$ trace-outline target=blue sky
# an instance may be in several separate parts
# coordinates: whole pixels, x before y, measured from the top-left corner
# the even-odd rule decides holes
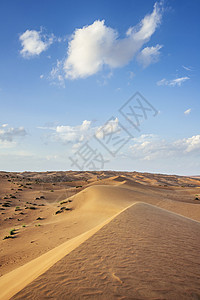
[[[104,169],[155,172],[186,175],[200,174],[200,118],[199,83],[200,71],[199,48],[200,44],[199,35],[200,22],[199,15],[200,1],[161,1],[157,2],[149,0],[119,1],[57,1],[53,0],[39,1],[8,1],[0,3],[0,36],[1,40],[0,57],[0,99],[1,103],[0,118],[0,169],[10,171],[33,170]],[[125,118],[119,110],[137,91],[148,101],[138,100],[137,95],[126,105],[127,111],[132,104],[136,117],[128,113]],[[155,117],[153,110],[147,110],[146,118],[139,106],[139,102],[148,108],[152,105],[157,112]],[[138,117],[138,127],[133,126],[137,120]]]

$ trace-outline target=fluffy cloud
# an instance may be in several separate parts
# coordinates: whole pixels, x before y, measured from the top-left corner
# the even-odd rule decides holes
[[[22,48],[20,52],[23,57],[31,57],[39,55],[44,51],[46,51],[51,44],[53,43],[54,37],[53,35],[49,36],[46,35],[42,33],[42,31],[31,30],[27,30],[22,34],[20,35],[19,39],[21,43]]]
[[[171,80],[166,80],[165,78],[157,82],[158,87],[159,86],[164,85],[173,87],[178,86],[180,87],[182,84],[184,82],[190,79],[189,77],[185,76],[186,77],[182,77]]]
[[[55,127],[38,127],[41,129],[50,130],[54,132],[49,135],[45,137],[49,140],[50,140],[54,142],[62,142],[63,144],[72,143],[79,143],[83,141],[87,140],[93,135],[95,131],[95,127],[91,126],[92,121],[84,120],[81,125],[73,126],[64,125],[60,125]]]
[[[185,111],[184,112],[185,115],[189,115],[191,113],[191,109],[192,108],[188,109]]]
[[[119,129],[118,122],[119,124],[118,117],[114,119],[109,121],[105,124],[102,126],[97,127],[93,126],[92,127],[92,122],[88,120],[84,120],[81,125],[73,126],[65,125],[61,125],[54,127],[40,127],[38,128],[53,131],[50,135],[46,135],[46,139],[49,141],[58,142],[58,141],[64,144],[70,143],[74,143],[73,148],[77,148],[81,143],[90,139],[94,136],[95,136],[99,139],[103,139],[105,135],[110,134],[108,133],[120,132],[120,127]]]
[[[191,136],[193,137],[183,139],[176,142],[175,144],[179,146],[180,148],[180,146],[185,150],[183,151],[187,153],[195,151],[200,151],[200,135],[195,135],[197,136]]]
[[[164,46],[158,44],[154,47],[147,47],[142,50],[138,55],[137,58],[138,62],[142,64],[144,68],[153,63],[155,63],[159,60],[160,52],[159,50]]]
[[[4,124],[0,126],[0,147],[3,148],[9,148],[14,146],[16,142],[15,142],[17,138],[26,136],[27,134],[26,130],[22,127],[16,128],[8,127],[8,124]]]
[[[155,3],[153,11],[151,14],[145,16],[141,22],[137,26],[129,28],[124,39],[119,39],[118,34],[116,30],[106,26],[104,21],[97,20],[91,25],[75,30],[68,47],[68,56],[64,64],[65,76],[70,79],[83,78],[90,76],[98,72],[105,64],[111,68],[121,67],[127,64],[150,38],[160,23],[162,15],[162,3]]]
[[[115,120],[111,120],[106,123],[106,124],[102,126],[97,129],[96,134],[95,134],[98,139],[103,139],[105,135],[119,131],[118,122],[119,124],[118,118],[113,119]]]
[[[76,142],[81,141],[87,138],[88,134],[88,130],[90,129],[91,121],[84,120],[82,124],[78,126],[73,127],[71,126],[57,126],[56,129],[56,133],[59,139],[60,139],[64,142]]]
[[[131,154],[135,157],[142,160],[151,160],[161,158],[174,157],[178,157],[196,153],[198,156],[200,149],[200,135],[193,136],[189,138],[180,139],[175,141],[171,143],[170,142],[160,138],[161,137],[151,134],[147,135],[142,135],[139,137],[133,139],[133,143],[130,147]]]
[[[0,141],[4,141],[11,142],[17,137],[22,137],[26,135],[27,135],[27,133],[25,129],[23,128],[25,127],[14,128],[10,127],[9,129],[8,124],[4,124],[0,126]]]

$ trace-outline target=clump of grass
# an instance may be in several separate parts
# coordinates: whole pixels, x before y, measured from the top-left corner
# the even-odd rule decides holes
[[[5,203],[1,205],[4,207],[8,207],[12,206],[8,203]]]
[[[5,240],[10,238],[14,238],[14,236],[12,236],[8,235],[10,236],[6,236],[2,239]]]
[[[78,185],[78,186],[75,187],[77,188],[82,188],[82,185]]]
[[[61,205],[69,202],[67,201],[69,200],[63,200],[65,201],[61,201],[60,204]]]
[[[11,229],[10,231],[10,235],[14,235],[16,230],[17,229]]]
[[[18,206],[16,206],[15,211],[19,211],[20,209],[20,207]]]
[[[40,227],[42,225],[40,224],[35,224],[35,227]]]
[[[25,223],[24,225],[23,223],[22,227],[26,227]]]
[[[54,192],[54,190],[50,190],[50,192]]]
[[[73,210],[71,208],[61,207],[60,210],[56,211],[55,213],[56,215],[65,211],[65,210],[68,211]]]

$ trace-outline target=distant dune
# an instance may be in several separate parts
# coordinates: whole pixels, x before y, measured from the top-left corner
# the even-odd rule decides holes
[[[200,293],[200,182],[198,178],[146,173],[128,172],[75,172],[46,172],[0,173],[0,228],[0,299],[158,299],[200,299]]]

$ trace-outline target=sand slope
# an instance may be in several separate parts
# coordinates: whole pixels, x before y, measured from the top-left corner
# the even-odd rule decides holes
[[[23,288],[32,281],[47,270],[59,260],[76,248],[114,218],[125,209],[134,203],[133,199],[131,195],[122,201],[118,189],[115,191],[115,187],[99,186],[92,186],[81,192],[73,198],[73,208],[75,211],[75,217],[83,218],[87,224],[85,228],[91,228],[86,230],[81,234],[60,245],[26,264],[0,277],[0,282],[1,300],[8,299]]]
[[[200,258],[199,254],[200,236],[200,223],[183,217],[148,204],[138,203],[120,214],[89,239],[69,254],[59,261],[45,273],[36,279],[19,293],[15,295],[12,299],[199,299],[200,295]]]
[[[200,245],[199,234],[200,230],[199,223],[193,220],[200,221],[200,181],[195,179],[158,174],[110,172],[58,172],[11,174],[0,174],[0,186],[1,210],[0,227],[0,299],[8,299],[13,296],[19,299],[113,299],[199,299],[199,255]],[[18,228],[13,239],[3,239],[9,232],[11,228]],[[64,208],[60,214],[54,213]],[[36,209],[27,209],[30,205]],[[6,208],[5,203],[10,204]],[[26,227],[21,226],[26,223]]]

